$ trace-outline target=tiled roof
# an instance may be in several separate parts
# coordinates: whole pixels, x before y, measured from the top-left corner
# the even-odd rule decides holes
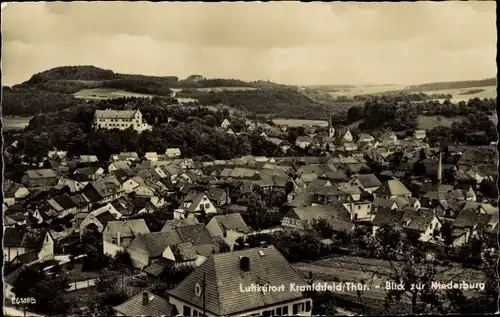
[[[392,210],[385,208],[383,208],[378,210],[373,220],[372,221],[372,225],[381,227],[383,226],[390,225],[399,224],[405,213],[393,210]]]
[[[150,233],[150,231],[144,219],[131,219],[127,220],[114,220],[108,222],[105,228],[105,232],[110,234],[113,237],[117,237],[117,233],[119,232],[121,237],[134,237],[140,234]]]
[[[55,178],[57,178],[57,175],[55,171],[51,169],[40,169],[36,170],[30,170],[26,171],[26,175],[27,174],[29,178],[34,179]]]
[[[180,237],[182,241],[178,242],[190,242],[194,245],[212,244],[212,237],[210,233],[204,224],[200,223],[201,224],[195,224],[186,226],[178,227],[177,232]]]
[[[108,211],[106,211],[96,216],[96,218],[102,225],[103,223],[103,227],[106,227],[107,223],[110,221],[116,220],[115,216],[110,212]]]
[[[233,214],[217,215],[212,218],[213,219],[214,219],[221,225],[224,230],[234,230],[238,232],[245,233],[249,233],[250,231],[247,225],[240,214],[238,213],[231,213]]]
[[[144,272],[145,272],[156,277],[160,276],[163,271],[172,264],[175,262],[165,258],[160,258],[158,259],[153,260],[151,264],[145,268],[144,267]]]
[[[315,219],[321,219],[341,221],[350,221],[350,216],[346,208],[341,204],[337,204],[333,205],[324,205],[308,206],[300,208],[294,208],[293,210],[300,220],[305,220],[307,221]]]
[[[196,217],[189,218],[183,219],[179,219],[167,220],[164,225],[161,231],[165,231],[174,230],[180,227],[185,226],[191,225],[199,223]]]
[[[3,185],[3,189],[4,197],[9,198],[14,196],[16,192],[19,188],[24,187],[20,184],[19,184],[11,182],[4,182]]]
[[[196,251],[194,248],[192,243],[188,242],[184,243],[180,243],[173,245],[169,246],[175,258],[176,263],[177,262],[192,261],[196,260],[197,256],[198,256]]]
[[[9,247],[24,247],[32,249],[39,249],[42,245],[48,231],[44,229],[35,229],[25,230],[14,228],[5,228],[4,235],[4,246]]]
[[[195,295],[195,284],[201,285],[205,275],[205,305],[207,312],[219,316],[234,314],[301,298],[303,294],[299,292],[293,292],[287,289],[283,292],[260,293],[256,292],[240,292],[240,285],[249,285],[253,283],[276,285],[295,283],[302,286],[306,283],[274,246],[261,249],[259,248],[225,253],[215,254],[197,268],[175,288],[167,293],[201,309],[203,305],[203,296]],[[247,257],[249,261],[249,272],[240,271],[240,257]]]
[[[411,192],[407,189],[405,185],[398,180],[389,180],[385,182],[373,193],[377,194],[393,196],[402,196],[406,195],[411,196]]]
[[[139,293],[125,302],[112,308],[125,316],[163,316],[161,315],[170,316],[174,316],[175,314],[174,306],[165,299],[146,291]],[[143,303],[143,293],[146,293],[148,299],[147,303]]]
[[[357,179],[364,188],[369,188],[378,187],[382,185],[380,181],[378,179],[374,174],[364,174],[356,176]]]
[[[165,231],[161,232],[154,232],[142,234],[139,234],[129,246],[129,249],[136,250],[142,250],[146,251],[149,255],[149,257],[157,257],[161,256],[165,249],[169,246],[174,244],[181,243],[182,241],[179,235],[176,231]]]
[[[95,117],[99,118],[100,119],[130,119],[134,118],[135,115],[138,110],[111,110],[107,109],[109,110],[96,110],[95,113]]]

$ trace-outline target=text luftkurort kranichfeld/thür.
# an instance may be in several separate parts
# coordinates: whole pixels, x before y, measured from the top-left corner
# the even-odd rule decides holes
[[[257,292],[261,293],[278,292],[296,292],[317,291],[348,292],[369,291],[374,289],[379,290],[391,291],[392,290],[408,290],[406,291],[422,290],[428,287],[437,290],[447,290],[451,289],[466,290],[474,290],[483,291],[485,288],[485,282],[480,282],[452,281],[450,282],[433,282],[429,284],[423,284],[419,283],[407,285],[403,283],[390,282],[374,285],[368,285],[364,283],[356,282],[317,282],[309,284],[300,284],[294,283],[274,285],[269,284],[265,285],[254,283],[239,285],[239,292],[244,293]]]

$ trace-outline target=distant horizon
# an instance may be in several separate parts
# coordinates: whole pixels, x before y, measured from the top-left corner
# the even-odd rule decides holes
[[[350,83],[334,83],[312,84],[287,84],[267,79],[248,80],[241,78],[233,78],[217,76],[213,77],[207,77],[199,72],[194,72],[191,74],[184,77],[173,74],[166,74],[162,75],[142,73],[129,73],[117,71],[111,68],[88,64],[76,64],[74,65],[62,65],[56,66],[33,73],[29,78],[18,83],[9,85],[3,84],[3,86],[10,87],[21,84],[29,80],[33,75],[56,68],[63,67],[82,67],[89,66],[112,71],[118,74],[139,75],[155,77],[177,77],[181,80],[193,75],[199,75],[206,79],[230,79],[239,80],[247,82],[267,81],[288,86],[303,87],[317,87],[340,86],[397,86],[401,85],[408,86],[414,86],[437,83],[445,83],[469,81],[477,81],[496,78],[496,74],[488,77],[475,79],[456,80],[438,81],[430,81],[412,84],[406,83],[392,83],[388,84],[382,83],[360,83],[356,84]]]

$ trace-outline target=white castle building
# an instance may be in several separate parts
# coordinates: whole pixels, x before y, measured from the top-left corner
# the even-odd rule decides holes
[[[150,125],[143,121],[142,113],[138,110],[114,110],[108,109],[106,110],[96,110],[94,117],[94,128],[113,129],[118,129],[123,130],[131,127],[138,132],[152,129]]]

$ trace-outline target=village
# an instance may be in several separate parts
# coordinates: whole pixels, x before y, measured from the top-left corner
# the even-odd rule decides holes
[[[391,250],[391,230],[405,234],[425,249],[424,258],[453,266],[453,276],[472,266],[465,261],[477,259],[485,245],[494,246],[498,230],[496,144],[482,147],[447,144],[428,144],[425,129],[403,134],[389,131],[381,135],[359,134],[347,127],[335,127],[330,120],[327,127],[307,125],[299,128],[305,132],[292,143],[288,142],[291,127],[254,120],[246,120],[246,127],[237,134],[255,134],[279,146],[284,154],[278,157],[244,156],[226,160],[199,161],[183,155],[180,148],[167,148],[165,152],[124,152],[111,155],[106,162],[91,154],[69,157],[66,151],[53,148],[38,168],[29,167],[20,182],[4,179],[4,226],[5,296],[18,309],[30,310],[30,305],[17,299],[36,293],[31,289],[22,289],[19,282],[27,268],[35,268],[47,276],[66,275],[70,281],[60,297],[72,303],[72,314],[90,314],[90,303],[78,303],[91,292],[102,292],[109,281],[112,291],[126,294],[118,300],[98,303],[102,315],[131,316],[209,316],[290,315],[311,316],[321,300],[306,292],[291,290],[281,292],[261,291],[261,287],[329,281],[364,284],[370,278],[382,284],[393,280],[386,267],[390,261],[371,249]],[[140,109],[96,110],[94,117],[94,129],[132,129],[141,132],[152,128],[144,122]],[[363,295],[358,289],[335,291],[366,308],[361,298],[383,300],[387,296],[373,288],[360,287],[367,293]],[[234,135],[231,119],[225,119],[217,130]],[[466,282],[485,282],[477,271]],[[240,292],[241,286],[253,284],[259,291]],[[286,156],[290,151],[304,155]]]

